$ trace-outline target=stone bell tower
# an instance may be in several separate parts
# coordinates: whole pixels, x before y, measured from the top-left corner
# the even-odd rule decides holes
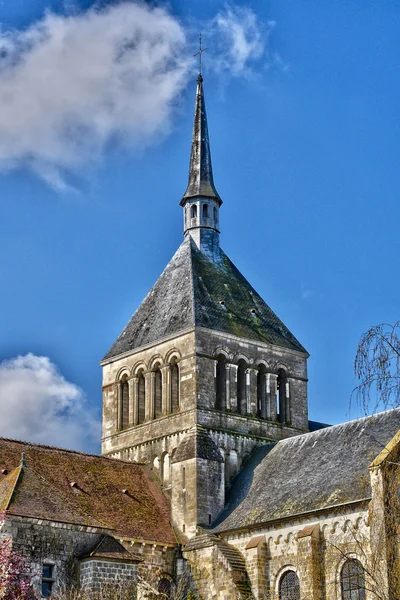
[[[103,423],[102,454],[127,460],[147,461],[158,474],[165,489],[171,491],[173,520],[177,528],[189,536],[213,524],[224,506],[224,492],[231,479],[257,445],[308,431],[307,382],[307,352],[232,263],[220,247],[219,214],[222,201],[214,185],[202,75],[198,76],[188,186],[180,203],[184,213],[184,240],[159,278],[101,362],[103,370]]]

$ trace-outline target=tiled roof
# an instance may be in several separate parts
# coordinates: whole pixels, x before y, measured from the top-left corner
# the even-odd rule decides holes
[[[302,352],[307,352],[284,324],[275,314],[233,264],[221,249],[221,262],[215,263],[199,250],[189,236],[182,244],[158,280],[132,317],[116,341],[105,356],[105,360],[196,326],[203,327],[237,336]]]
[[[10,474],[0,477],[0,504],[4,503],[12,488],[12,495],[8,503],[8,513],[23,516],[102,528],[126,538],[133,538],[169,544],[175,544],[175,539],[170,523],[170,507],[154,475],[146,466],[104,457],[0,438],[0,471],[6,469]],[[27,455],[17,482],[15,476],[16,468],[21,462],[22,451]]]
[[[238,475],[227,496],[227,507],[221,516],[214,530],[220,532],[292,516],[299,514],[369,498],[371,494],[370,479],[368,468],[376,456],[380,453],[400,429],[400,409],[394,409],[387,412],[345,423],[262,446],[254,451],[250,458]]]

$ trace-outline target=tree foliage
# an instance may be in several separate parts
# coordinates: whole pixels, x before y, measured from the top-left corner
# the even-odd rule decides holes
[[[383,323],[370,328],[360,339],[354,363],[354,372],[360,382],[354,390],[358,401],[365,414],[367,414],[400,406],[400,320],[393,325]]]
[[[3,600],[33,600],[34,596],[31,580],[30,569],[22,557],[12,549],[12,541],[10,537],[0,539],[0,598]],[[5,519],[5,512],[0,513],[0,531]]]

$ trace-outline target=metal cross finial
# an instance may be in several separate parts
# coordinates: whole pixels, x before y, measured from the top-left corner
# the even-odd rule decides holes
[[[195,56],[199,56],[199,74],[202,75],[202,53],[208,48],[203,48],[202,45],[202,35],[200,32],[199,39],[199,51],[193,55]]]

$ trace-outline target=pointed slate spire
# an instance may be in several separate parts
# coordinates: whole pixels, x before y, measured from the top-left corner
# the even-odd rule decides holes
[[[189,174],[189,181],[187,189],[180,203],[183,207],[189,198],[198,197],[214,198],[221,206],[222,202],[214,184],[207,121],[203,87],[203,78],[200,73],[197,79],[197,86],[195,110],[190,163]]]

